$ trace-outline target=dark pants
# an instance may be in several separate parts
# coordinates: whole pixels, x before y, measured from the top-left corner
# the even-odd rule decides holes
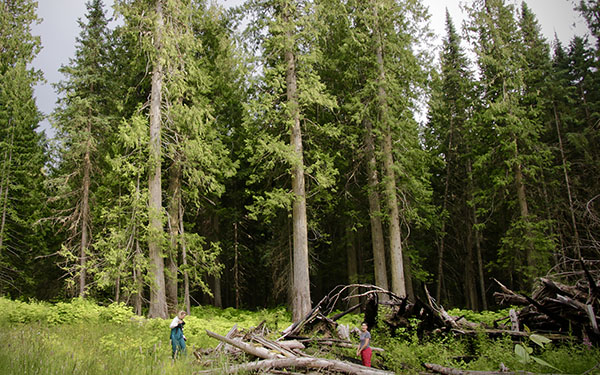
[[[181,337],[177,338],[173,336],[172,335],[171,339],[173,355],[173,359],[177,357],[179,352],[180,353],[184,354],[186,353],[186,349],[185,340]]]

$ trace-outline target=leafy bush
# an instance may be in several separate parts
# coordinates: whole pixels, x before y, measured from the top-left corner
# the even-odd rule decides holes
[[[483,323],[490,327],[494,327],[494,321],[500,320],[509,316],[509,311],[511,307],[495,311],[484,311],[478,312],[474,311],[455,308],[447,311],[452,316],[460,317],[463,316],[467,320],[471,322],[478,323]]]

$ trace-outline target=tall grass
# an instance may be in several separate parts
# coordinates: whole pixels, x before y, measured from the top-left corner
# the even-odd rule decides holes
[[[162,338],[148,340],[147,333],[141,333],[132,327],[114,323],[107,323],[95,325],[81,323],[52,326],[45,326],[36,323],[24,325],[3,325],[0,329],[0,374],[150,374],[188,374],[193,371],[192,354],[175,361],[171,361],[171,351],[168,335]]]

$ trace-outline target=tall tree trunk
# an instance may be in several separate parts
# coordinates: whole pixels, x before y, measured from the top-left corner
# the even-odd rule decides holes
[[[134,239],[135,243],[135,252],[133,260],[133,282],[135,290],[134,305],[136,315],[141,316],[142,314],[143,285],[141,271],[141,267],[138,262],[142,258],[142,254],[139,241],[138,232],[139,223],[135,217],[133,216],[135,223],[132,229],[132,235]],[[136,184],[136,206],[139,201],[140,195],[140,176],[138,173]]]
[[[306,204],[302,135],[300,124],[300,111],[298,99],[295,55],[293,51],[294,47],[292,31],[286,31],[286,49],[285,53],[286,71],[286,91],[289,114],[292,125],[291,134],[291,145],[294,151],[295,159],[292,169],[292,189],[294,196],[292,217],[293,223],[293,253],[292,318],[294,322],[300,321],[311,309],[308,247]],[[291,22],[287,7],[285,7],[283,16],[287,25]]]
[[[154,46],[159,55],[154,62],[152,77],[150,108],[150,162],[149,185],[149,215],[150,221],[148,239],[149,248],[151,285],[149,316],[153,318],[168,318],[168,312],[166,299],[163,255],[161,249],[163,230],[162,222],[161,157],[161,113],[162,91],[163,69],[160,56],[162,45],[161,41],[164,23],[163,16],[162,0],[156,0],[156,6],[157,20],[154,35]]]
[[[565,155],[560,126],[560,123],[556,106],[556,103],[553,103],[553,109],[554,113],[555,123],[559,144],[559,148],[561,156],[561,160],[565,182],[568,198],[571,221],[577,254],[577,258],[581,260],[581,250],[576,218],[572,195],[571,190],[571,186],[568,172],[566,156]]]
[[[91,123],[89,119],[88,121],[87,127],[88,139],[86,143],[86,148],[84,158],[82,188],[81,213],[81,233],[80,266],[79,289],[79,297],[85,297],[86,289],[86,282],[87,266],[86,266],[89,241],[90,215],[89,194],[91,180],[91,157],[90,159],[91,145],[90,137],[91,133]],[[91,112],[87,114],[91,117]]]
[[[445,231],[446,227],[446,220],[445,215],[447,207],[449,188],[451,159],[453,143],[453,127],[454,123],[452,113],[450,116],[450,124],[448,146],[448,150],[446,160],[446,176],[442,208],[442,223],[438,249],[438,274],[436,288],[436,300],[441,302],[441,294],[444,275],[443,269],[445,245],[445,239],[446,235]]]
[[[477,296],[476,289],[474,266],[473,247],[474,247],[473,240],[474,235],[472,226],[467,223],[467,231],[466,242],[465,247],[467,251],[466,257],[464,260],[465,269],[464,276],[465,287],[467,303],[468,308],[472,310],[478,310]]]
[[[178,253],[179,247],[178,242],[180,226],[180,221],[183,219],[179,216],[181,197],[181,168],[179,154],[174,159],[170,169],[169,192],[169,201],[168,212],[170,244],[168,256],[166,257],[167,267],[167,271],[165,275],[166,287],[166,293],[168,309],[171,314],[177,313],[178,299]]]
[[[352,230],[350,225],[346,225],[346,236],[347,262],[348,284],[354,284],[359,283],[358,276],[358,262],[357,251],[354,239],[354,233]],[[353,297],[349,302],[350,305],[353,306],[359,303],[358,297]]]
[[[9,186],[10,180],[10,167],[12,163],[12,151],[14,140],[14,127],[11,126],[11,120],[9,117],[8,125],[11,130],[11,136],[9,146],[7,151],[6,149],[3,163],[2,180],[0,184],[0,199],[2,199],[2,216],[0,220],[0,251],[2,250],[5,226],[6,220],[8,197]]]
[[[234,224],[234,277],[235,299],[235,304],[236,308],[240,308],[240,295],[239,272],[239,262],[238,239],[238,224],[236,221]]]
[[[378,82],[378,101],[379,119],[381,123],[383,132],[383,141],[385,197],[387,202],[390,226],[390,248],[391,262],[392,292],[402,297],[407,296],[405,277],[398,204],[396,192],[396,180],[395,178],[392,141],[392,132],[389,120],[387,97],[385,86],[386,82],[382,43],[378,23],[377,7],[374,5],[373,9],[376,26],[374,31],[376,35],[376,42],[375,51],[379,71]]]
[[[529,219],[528,206],[524,180],[522,170],[522,166],[520,162],[517,162],[514,167],[515,178],[515,182],[517,193],[517,197],[520,209],[520,215],[523,221],[528,225]],[[525,253],[527,265],[530,269],[531,268],[535,267],[533,257],[533,246],[531,242],[531,235],[529,232],[529,228],[527,226],[525,236],[526,234],[526,240]],[[516,147],[517,141],[515,137],[514,142]],[[518,157],[518,150],[516,150],[516,157]]]
[[[478,275],[480,294],[483,311],[488,309],[485,291],[486,291],[485,285],[483,261],[483,257],[481,243],[481,236],[478,223],[477,210],[475,203],[474,202],[471,206],[472,223],[467,223],[467,225],[472,225],[475,238],[475,243],[477,255]],[[466,164],[468,179],[468,201],[473,201],[473,197],[474,185],[473,181],[471,160],[467,158],[467,164]]]
[[[385,245],[382,222],[382,214],[380,205],[379,188],[379,180],[375,152],[374,139],[372,125],[369,119],[365,119],[364,124],[366,129],[365,136],[365,140],[367,156],[368,189],[369,212],[371,231],[371,238],[374,261],[375,284],[380,287],[387,290],[389,288],[387,275],[386,264]]]
[[[140,267],[137,260],[141,258],[142,256],[139,240],[136,235],[135,244],[135,254],[133,266],[133,279],[135,287],[135,291],[134,306],[136,315],[141,316],[142,314],[143,287],[142,276],[141,277]]]
[[[181,194],[179,196],[179,202],[178,204],[180,221],[179,219],[179,232],[181,240],[182,256],[183,275],[184,287],[184,302],[188,316],[191,312],[189,272],[187,270],[187,248],[185,239],[184,226],[184,221],[183,219],[184,215],[182,199]]]

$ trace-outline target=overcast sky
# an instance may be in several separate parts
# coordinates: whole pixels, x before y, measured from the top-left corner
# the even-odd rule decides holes
[[[84,17],[86,12],[85,0],[38,0],[38,14],[43,20],[41,24],[33,27],[33,34],[41,36],[43,49],[33,63],[34,67],[42,70],[47,83],[36,86],[35,93],[39,109],[46,115],[52,112],[56,101],[56,94],[51,84],[60,81],[63,77],[58,71],[61,65],[66,65],[74,54],[75,48],[75,39],[80,32],[77,20]],[[573,35],[583,35],[587,32],[585,23],[573,9],[572,0],[527,0],[528,5],[537,16],[543,33],[548,40],[553,40],[555,32],[564,45],[568,44]],[[445,12],[446,6],[458,28],[463,20],[463,15],[459,7],[459,3],[465,0],[422,0],[429,9],[431,16],[431,26],[438,36],[438,42],[444,33]],[[216,0],[227,7],[239,4],[244,0]],[[112,16],[112,7],[113,0],[103,0],[109,16]],[[49,129],[48,121],[44,121],[41,128]],[[46,131],[47,135],[52,136],[52,132]]]

